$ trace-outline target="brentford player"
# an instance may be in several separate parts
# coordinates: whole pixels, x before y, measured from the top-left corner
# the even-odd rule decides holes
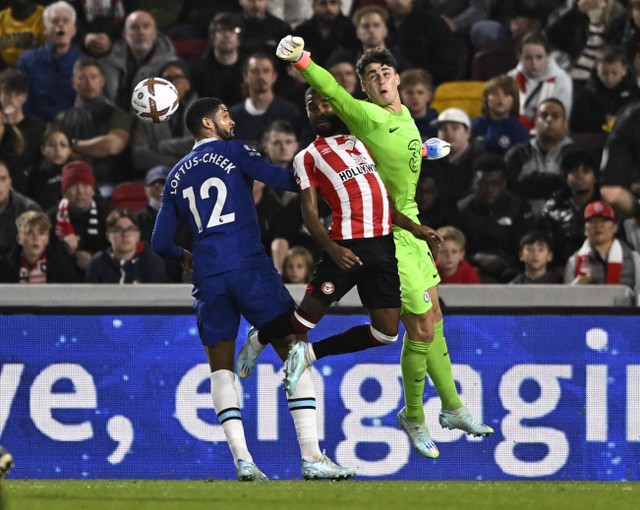
[[[401,301],[400,286],[392,227],[392,221],[422,240],[437,241],[439,236],[428,227],[417,224],[399,213],[389,202],[386,188],[379,176],[373,159],[361,141],[351,134],[334,112],[329,102],[310,87],[305,94],[306,112],[317,138],[294,158],[294,170],[301,193],[303,221],[323,251],[299,308],[292,314],[284,314],[256,331],[251,330],[237,360],[237,372],[242,377],[247,377],[253,369],[257,356],[268,342],[294,334],[304,334],[315,326],[332,304],[356,286],[363,305],[368,309],[371,320],[370,324],[356,326],[344,332],[305,346],[305,366],[325,356],[359,351],[372,347],[390,344],[397,340]],[[332,223],[327,233],[318,216],[318,198],[325,200],[332,207]],[[289,395],[296,390],[295,385],[284,382]]]

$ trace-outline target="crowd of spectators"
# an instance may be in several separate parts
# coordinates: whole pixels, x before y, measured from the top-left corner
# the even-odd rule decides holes
[[[368,47],[387,47],[395,56],[401,76],[400,93],[424,140],[435,135],[451,143],[451,154],[439,161],[424,161],[416,196],[421,222],[441,231],[446,242],[435,255],[445,283],[623,283],[637,289],[640,229],[640,0],[311,0],[294,2],[273,0],[170,1],[106,0],[85,2],[0,0],[0,279],[4,282],[187,282],[180,267],[158,258],[148,246],[165,179],[172,167],[194,143],[184,124],[184,112],[197,97],[216,96],[226,103],[235,121],[235,136],[256,147],[273,163],[291,169],[295,154],[313,140],[304,113],[304,83],[294,69],[273,57],[279,40],[290,33],[303,37],[316,62],[325,66],[354,97],[364,98],[355,71],[355,62]],[[320,251],[303,225],[297,194],[279,193],[256,181],[254,195],[264,245],[286,282],[307,282]],[[175,84],[181,105],[169,121],[162,124],[143,124],[130,111],[130,93],[141,79],[158,75]],[[431,104],[436,89],[445,82],[485,81],[480,115],[465,110],[464,103],[438,111]],[[139,197],[124,209],[111,201],[118,189],[135,182]],[[188,249],[191,241],[187,228],[178,231],[179,243]],[[321,203],[320,218],[329,223],[332,213]]]

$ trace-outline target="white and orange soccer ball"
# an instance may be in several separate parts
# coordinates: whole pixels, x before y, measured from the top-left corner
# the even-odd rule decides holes
[[[131,103],[133,111],[140,120],[147,123],[162,123],[169,119],[179,107],[179,99],[177,90],[173,84],[163,78],[155,77],[151,77],[143,80],[137,84],[132,94]]]

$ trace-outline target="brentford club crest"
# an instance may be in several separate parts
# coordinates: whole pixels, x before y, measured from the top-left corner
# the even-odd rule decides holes
[[[324,282],[321,287],[322,292],[327,295],[329,295],[333,293],[335,289],[334,284],[330,282]]]
[[[423,297],[425,302],[429,303],[431,299],[428,290],[425,290],[424,295]]]

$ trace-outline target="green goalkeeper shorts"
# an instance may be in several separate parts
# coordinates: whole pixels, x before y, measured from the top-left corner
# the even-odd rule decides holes
[[[411,313],[419,315],[428,311],[433,307],[428,290],[440,283],[440,277],[427,242],[417,239],[411,234],[403,230],[396,230],[394,235],[402,295],[402,303],[401,314]]]

